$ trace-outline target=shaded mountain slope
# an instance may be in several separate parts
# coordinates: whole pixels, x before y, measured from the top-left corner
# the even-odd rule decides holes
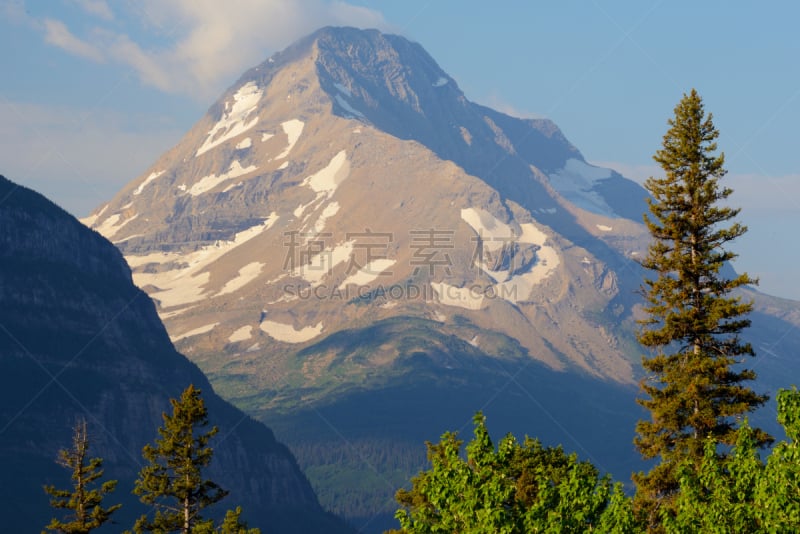
[[[231,492],[218,511],[240,504],[252,526],[263,526],[267,532],[347,532],[338,520],[322,511],[312,490],[287,448],[275,440],[273,433],[217,396],[199,369],[175,351],[155,311],[152,301],[131,282],[130,271],[118,251],[105,239],[38,194],[0,177],[0,404],[0,452],[4,466],[0,479],[6,532],[39,532],[53,512],[41,487],[46,483],[69,486],[68,473],[55,464],[57,449],[69,446],[76,417],[86,417],[93,440],[92,454],[105,458],[106,477],[121,480],[117,490],[110,498],[126,504],[116,517],[120,524],[107,531],[119,531],[145,510],[130,493],[140,466],[142,445],[156,438],[162,412],[169,410],[169,398],[175,398],[191,382],[203,390],[211,421],[220,428],[209,476]]]

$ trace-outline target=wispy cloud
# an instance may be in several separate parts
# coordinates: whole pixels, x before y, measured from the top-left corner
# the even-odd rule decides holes
[[[46,42],[62,49],[71,54],[79,56],[93,61],[100,62],[104,61],[104,56],[99,47],[82,40],[71,33],[64,23],[60,21],[52,19],[46,19],[43,21],[44,37]]]
[[[229,0],[225,3],[214,0],[144,0],[139,4],[124,4],[124,20],[131,26],[122,32],[116,24],[98,28],[81,37],[74,35],[62,21],[50,19],[44,20],[45,40],[72,54],[95,61],[105,60],[125,65],[134,70],[142,83],[166,92],[186,94],[203,99],[215,96],[245,69],[262,61],[271,53],[286,46],[298,38],[324,25],[346,25],[386,29],[388,25],[381,14],[374,10],[340,1],[312,0]],[[75,0],[80,9],[110,21],[114,16],[107,4],[99,0]],[[148,43],[159,42],[157,47],[144,46],[144,38]]]

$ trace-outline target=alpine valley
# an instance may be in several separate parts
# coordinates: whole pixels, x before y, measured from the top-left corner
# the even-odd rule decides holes
[[[551,120],[516,118],[468,101],[455,83],[418,44],[373,30],[325,27],[246,72],[172,149],[83,222],[116,244],[133,270],[133,281],[151,297],[175,347],[202,369],[221,396],[268,425],[289,445],[324,505],[367,532],[391,527],[394,491],[425,464],[424,440],[435,440],[443,431],[467,428],[475,410],[485,411],[490,427],[561,444],[624,481],[639,466],[632,442],[634,423],[642,415],[635,402],[642,350],[634,339],[643,273],[636,260],[647,247],[646,190],[615,172],[589,164]],[[758,390],[773,393],[799,371],[791,356],[800,352],[800,305],[747,289],[744,296],[757,302],[749,337],[757,352]],[[767,428],[774,418],[770,409],[757,422]]]

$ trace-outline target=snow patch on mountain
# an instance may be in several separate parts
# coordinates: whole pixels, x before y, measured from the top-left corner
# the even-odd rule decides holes
[[[310,340],[320,335],[323,329],[323,325],[321,322],[312,327],[310,326],[297,330],[293,326],[273,321],[265,320],[260,323],[260,328],[263,332],[277,340],[288,343],[302,343]]]
[[[338,83],[334,83],[335,88],[348,97],[352,96],[350,89],[340,83],[336,82]]]
[[[265,264],[258,262],[253,262],[244,266],[238,271],[238,275],[227,282],[217,294],[217,296],[228,294],[233,292],[243,287],[254,280],[260,275],[261,271]]]
[[[133,195],[137,196],[143,191],[144,187],[159,177],[164,174],[164,170],[161,171],[153,172],[134,190]]]
[[[347,156],[346,151],[342,150],[336,154],[324,168],[306,178],[300,185],[308,187],[318,195],[309,203],[299,205],[293,212],[294,216],[299,219],[309,207],[317,207],[327,199],[332,198],[338,187],[349,175],[350,168]],[[338,211],[339,207],[338,203],[331,203],[324,209],[329,210],[327,217],[324,210],[322,216],[326,219],[334,214]],[[320,223],[324,226],[325,220]],[[335,210],[332,214],[330,210]]]
[[[115,227],[118,223],[120,218],[121,218],[120,214],[113,214],[104,220],[101,224],[94,227],[93,228],[102,235],[108,238],[108,237],[116,232]]]
[[[388,269],[396,263],[396,260],[385,258],[380,258],[371,261],[356,272],[352,274],[341,283],[341,287],[346,287],[351,284],[359,286],[363,286],[368,284],[383,274]]]
[[[242,181],[236,182],[238,183],[228,185],[222,192],[227,192],[231,190],[242,186],[243,184],[243,182]]]
[[[481,309],[484,299],[484,295],[470,287],[457,287],[441,282],[437,283],[431,282],[431,287],[436,294],[440,303],[444,305],[462,308],[475,311]]]
[[[597,229],[604,232],[609,232],[613,230],[613,227],[605,225],[600,224],[596,224]]]
[[[499,250],[506,244],[515,239],[514,234],[510,226],[500,221],[488,212],[482,209],[471,208],[461,209],[461,217],[478,235],[481,240],[484,249],[490,251],[495,251]]]
[[[252,81],[242,86],[233,96],[233,104],[229,100],[225,105],[225,110],[221,118],[210,130],[205,141],[194,155],[199,156],[224,142],[237,136],[253,127],[258,121],[258,115],[249,120],[250,115],[255,111],[264,92]]]
[[[274,137],[274,134],[270,133],[262,133],[261,141],[264,142],[273,137]]]
[[[170,336],[170,338],[174,343],[182,339],[202,334],[207,333],[213,330],[213,329],[220,323],[216,322],[211,324],[202,326],[191,330],[179,335],[175,336]]]
[[[349,260],[354,249],[355,241],[347,241],[336,246],[330,250],[326,250],[310,258],[309,262],[292,271],[292,276],[303,279],[313,287],[318,287],[325,276],[330,274],[335,267]]]
[[[289,154],[301,136],[305,123],[297,119],[293,119],[281,123],[281,126],[288,139],[288,144],[282,153],[278,155],[275,159],[281,159],[289,155]]]
[[[597,183],[611,177],[611,170],[596,167],[574,158],[569,158],[562,169],[550,175],[550,185],[564,198],[576,206],[589,212],[610,217],[617,216],[601,195],[594,190]]]
[[[188,193],[193,196],[197,196],[213,189],[222,183],[229,180],[252,172],[258,169],[255,165],[251,165],[246,168],[242,167],[238,160],[234,160],[231,164],[228,171],[218,176],[213,174],[202,178],[189,189]]]
[[[326,225],[329,218],[334,216],[339,211],[340,207],[339,203],[334,201],[326,205],[316,222],[315,221],[313,232],[317,234],[321,233],[324,229]]]
[[[96,214],[91,214],[84,218],[78,219],[81,223],[90,228],[97,220],[107,209],[109,205],[105,204]]]
[[[546,234],[532,223],[521,224],[519,234],[515,233],[509,225],[499,220],[485,210],[473,208],[461,209],[461,217],[479,235],[481,251],[475,259],[475,264],[496,283],[486,288],[499,297],[514,303],[527,300],[534,287],[550,276],[561,262],[556,249],[546,244],[548,238]],[[486,255],[506,252],[512,244],[536,245],[536,261],[524,272],[515,272],[511,269],[493,270]],[[468,296],[463,294],[464,287],[460,293],[448,290],[452,294],[440,299],[443,304],[458,305],[468,302],[477,305],[477,296],[473,294]],[[511,266],[516,262],[512,257]]]
[[[346,112],[355,117],[364,118],[364,115],[359,111],[352,107],[352,105],[344,98],[339,94],[335,95],[335,99],[339,106],[343,108]]]
[[[249,136],[238,143],[235,147],[237,150],[241,150],[249,148],[252,146],[252,140]]]
[[[448,82],[447,78],[443,77],[439,77],[437,81],[432,84],[435,87],[441,87],[447,84]]]
[[[316,173],[312,174],[303,181],[302,185],[310,187],[315,193],[322,193],[331,198],[339,185],[348,177],[350,168],[345,149],[341,151],[334,156],[326,167]]]
[[[230,343],[234,343],[249,340],[252,336],[252,326],[245,326],[236,330],[230,335],[228,339]]]
[[[113,236],[117,234],[123,227],[138,217],[138,214],[135,214],[120,223],[121,214],[113,214],[106,219],[100,224],[93,228],[107,239],[111,240]]]
[[[231,251],[266,231],[276,223],[279,217],[274,211],[264,222],[237,233],[231,241],[218,241],[214,245],[206,246],[187,254],[176,252],[161,252],[140,256],[126,256],[127,260],[132,269],[149,264],[164,264],[173,262],[187,265],[187,267],[171,269],[159,272],[133,272],[133,280],[139,287],[152,286],[156,289],[149,294],[161,303],[161,308],[169,308],[188,304],[204,299],[205,287],[210,279],[210,273],[204,270]]]

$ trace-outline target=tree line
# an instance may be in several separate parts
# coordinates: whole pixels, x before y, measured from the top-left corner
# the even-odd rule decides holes
[[[159,436],[154,443],[145,445],[142,454],[146,462],[135,482],[134,493],[152,510],[135,521],[131,531],[137,534],[149,532],[163,534],[175,532],[185,534],[260,534],[259,528],[250,529],[240,518],[242,510],[238,507],[228,511],[219,525],[203,516],[205,510],[223,499],[229,493],[214,482],[203,477],[203,469],[210,464],[214,452],[208,442],[219,432],[216,426],[206,429],[209,424],[207,411],[200,390],[191,385],[176,399],[171,399],[172,414],[162,413],[163,425],[157,429]],[[59,452],[58,463],[71,471],[72,487],[68,489],[58,489],[53,486],[45,486],[45,492],[51,496],[51,507],[66,511],[64,517],[52,519],[44,530],[64,534],[87,534],[112,520],[112,514],[122,506],[118,504],[107,506],[103,502],[115,489],[117,481],[99,482],[103,475],[102,458],[88,458],[90,442],[86,421],[78,421],[74,430],[72,446]]]
[[[652,351],[641,360],[645,375],[639,385],[644,397],[637,400],[651,415],[637,424],[634,444],[644,459],[657,462],[649,471],[632,474],[635,490],[632,497],[590,463],[529,438],[521,444],[510,434],[494,446],[480,412],[474,419],[474,436],[462,452],[463,441],[454,433],[445,433],[438,444],[427,443],[429,468],[411,479],[411,489],[396,492],[398,534],[453,532],[467,533],[599,532],[618,533],[661,532],[671,533],[800,532],[800,392],[793,388],[777,394],[778,418],[787,435],[763,461],[759,451],[775,440],[763,430],[750,427],[746,416],[769,400],[748,385],[757,375],[743,364],[755,354],[751,345],[740,338],[754,304],[737,297],[735,289],[758,283],[745,273],[731,278],[724,277],[722,267],[737,256],[728,246],[748,229],[734,220],[740,211],[722,204],[733,191],[720,183],[725,174],[723,153],[717,154],[718,132],[698,93],[694,89],[680,100],[654,159],[662,168],[663,177],[649,178],[644,184],[650,195],[644,220],[652,239],[641,265],[651,273],[642,286],[646,317],[639,322],[638,341]]]

